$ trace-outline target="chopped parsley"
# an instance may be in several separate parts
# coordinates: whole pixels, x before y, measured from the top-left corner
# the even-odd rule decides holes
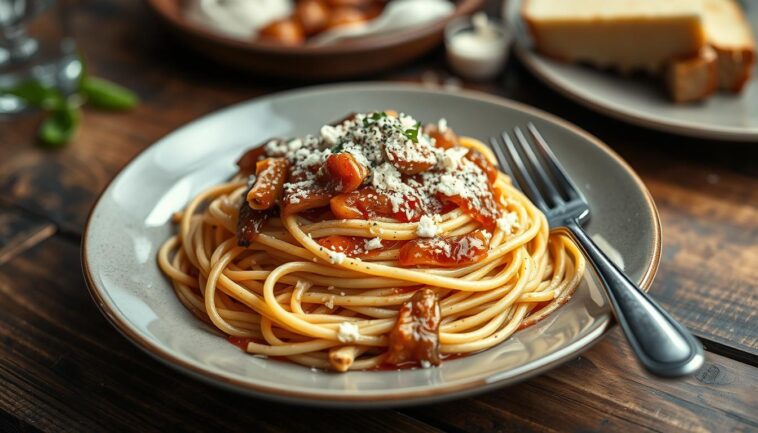
[[[421,127],[421,123],[417,122],[414,128],[405,130],[403,133],[408,139],[414,142],[418,142],[418,135]]]
[[[368,116],[364,117],[363,121],[363,125],[364,127],[368,127],[373,123],[377,123],[380,119],[388,117],[386,116],[388,115],[384,112],[375,112]]]
[[[332,154],[336,154],[342,152],[344,148],[344,143],[341,142],[339,143],[330,149],[330,151]]]

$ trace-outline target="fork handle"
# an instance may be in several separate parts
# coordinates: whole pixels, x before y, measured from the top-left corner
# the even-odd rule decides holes
[[[576,221],[572,221],[566,226],[584,250],[594,267],[608,293],[613,311],[641,364],[652,374],[665,377],[676,377],[688,375],[698,370],[704,362],[704,356],[701,344],[691,333],[668,314],[653,300],[626,276],[599,248]]]

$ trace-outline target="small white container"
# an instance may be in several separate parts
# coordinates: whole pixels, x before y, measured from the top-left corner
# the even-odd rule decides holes
[[[462,17],[452,21],[445,27],[445,43],[448,62],[454,72],[465,78],[473,80],[488,80],[494,78],[502,69],[507,59],[509,49],[512,39],[512,34],[501,22],[487,17],[482,12],[472,17]]]

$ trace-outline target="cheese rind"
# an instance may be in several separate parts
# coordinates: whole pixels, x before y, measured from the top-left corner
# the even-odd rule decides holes
[[[718,80],[716,63],[717,55],[711,47],[705,46],[697,56],[670,62],[667,66],[664,75],[664,81],[672,101],[679,103],[686,103],[704,100],[716,91]]]
[[[739,5],[733,0],[705,0],[705,15],[704,24],[707,43],[713,47],[717,56],[716,60],[719,88],[737,93],[742,90],[752,73],[752,67],[756,57],[756,47],[750,27]]]

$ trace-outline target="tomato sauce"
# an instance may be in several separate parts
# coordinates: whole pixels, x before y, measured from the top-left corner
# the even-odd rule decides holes
[[[456,236],[428,238],[421,238],[409,241],[400,248],[398,261],[401,266],[421,266],[454,267],[476,263],[487,255],[490,237],[487,232],[479,229],[467,234]]]

